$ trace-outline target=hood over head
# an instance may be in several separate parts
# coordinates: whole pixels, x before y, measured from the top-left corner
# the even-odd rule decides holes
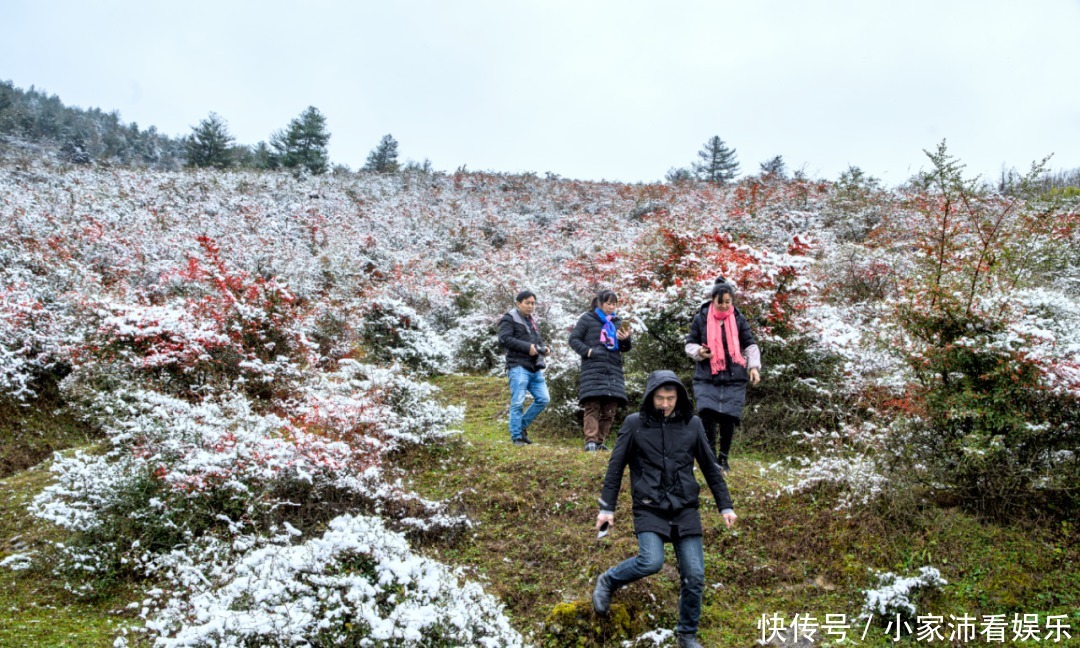
[[[685,422],[689,422],[694,415],[694,408],[686,389],[675,373],[669,370],[660,370],[651,373],[647,378],[644,397],[641,406],[641,413],[645,416],[658,420],[662,417],[660,413],[653,404],[653,394],[661,386],[674,386],[678,395],[675,412]]]

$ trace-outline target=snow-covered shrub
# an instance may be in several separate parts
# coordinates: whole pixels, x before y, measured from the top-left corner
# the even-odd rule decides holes
[[[861,245],[847,244],[835,246],[830,252],[828,259],[822,263],[819,272],[826,280],[822,288],[823,297],[837,303],[854,303],[879,302],[895,297],[899,287],[899,280],[903,273],[909,270],[897,257],[882,250]]]
[[[1080,385],[1074,338],[1080,319],[1068,330],[1069,316],[1058,319],[1061,331],[1040,325],[1040,317],[1026,313],[1021,292],[1006,300],[1012,315],[1006,322],[995,315],[1001,310],[991,302],[966,316],[914,317],[908,326],[941,339],[940,344],[922,346],[909,358],[924,387],[920,392],[926,415],[916,422],[910,448],[913,462],[928,466],[930,482],[948,488],[986,515],[1001,517],[1013,508],[1026,506],[1024,497],[1037,488],[1066,489],[1080,476],[1080,459],[1074,452],[1080,441]]]
[[[883,390],[900,394],[915,378],[895,341],[904,334],[897,324],[893,307],[887,304],[867,303],[840,305],[811,301],[799,315],[799,327],[805,331],[813,353],[830,357],[838,375],[835,386],[840,393],[851,395]]]
[[[922,593],[939,589],[948,583],[942,578],[939,570],[930,566],[920,567],[919,575],[904,578],[890,572],[876,574],[878,588],[863,590],[864,600],[862,612],[864,618],[876,616],[885,620],[898,614],[909,619],[915,618],[917,609],[914,600]]]
[[[287,520],[302,529],[317,525],[346,510],[389,510],[400,514],[402,528],[453,529],[469,523],[464,518],[447,515],[442,505],[412,495],[388,472],[386,454],[403,445],[438,441],[454,433],[449,428],[461,420],[460,408],[442,408],[432,397],[434,387],[411,381],[397,372],[347,364],[346,369],[304,389],[304,399],[291,404],[290,417],[255,412],[250,401],[239,395],[194,403],[152,391],[126,390],[95,394],[82,408],[108,435],[108,449],[101,454],[58,455],[53,464],[56,480],[36,498],[32,508],[36,515],[71,531],[75,536],[61,552],[57,570],[70,577],[84,570],[86,551],[94,551],[93,573],[106,575],[136,569],[151,556],[167,553],[207,535],[223,538],[259,532]]]
[[[822,211],[824,224],[831,229],[838,240],[859,242],[867,238],[875,228],[879,226],[887,215],[890,205],[891,194],[885,190],[880,180],[870,176],[857,167],[853,166],[841,173],[838,180],[833,186],[825,207]]]
[[[358,335],[354,328],[351,312],[340,306],[332,307],[328,304],[320,304],[312,315],[307,337],[315,347],[318,357],[324,361],[332,361],[339,360],[353,354]]]
[[[456,327],[447,332],[448,342],[454,350],[453,358],[454,370],[468,372],[495,373],[503,371],[505,365],[505,349],[499,344],[497,334],[497,318],[479,313],[474,313],[460,319]]]
[[[31,568],[33,564],[33,553],[29,554],[14,553],[0,560],[0,568],[5,569],[9,569],[13,571],[23,571]]]
[[[454,429],[464,418],[464,407],[443,405],[437,400],[438,388],[428,383],[415,380],[398,366],[384,367],[343,360],[336,372],[322,374],[321,379],[312,383],[303,391],[308,399],[295,408],[308,424],[314,424],[323,429],[343,429],[358,421],[375,420],[379,423],[375,433],[386,442],[387,452],[409,444],[422,444],[440,441],[460,433]]]
[[[168,552],[208,534],[226,537],[242,531],[250,532],[267,527],[275,517],[296,515],[304,502],[290,499],[302,491],[315,501],[345,472],[361,479],[369,467],[377,470],[366,479],[373,487],[379,484],[377,448],[351,448],[343,443],[323,439],[290,426],[277,416],[254,414],[245,399],[233,398],[221,403],[205,402],[196,405],[154,392],[129,392],[98,403],[109,438],[110,449],[104,454],[79,453],[57,457],[52,466],[57,479],[36,498],[32,509],[37,516],[65,528],[77,535],[65,550],[58,569],[69,575],[89,562],[80,557],[88,551],[95,552],[94,573],[128,570],[138,563],[135,557]]]
[[[24,402],[33,397],[35,393],[31,386],[34,375],[34,364],[28,361],[20,346],[0,342],[0,394],[8,396],[20,402]]]
[[[388,530],[378,518],[350,515],[332,519],[324,535],[301,542],[276,541],[241,553],[212,570],[195,563],[177,565],[168,570],[178,589],[162,597],[161,609],[146,612],[146,624],[156,646],[345,645],[368,646],[415,646],[452,645],[497,648],[523,645],[521,636],[512,629],[498,602],[475,583],[464,581],[461,574],[411,551],[403,535]]]
[[[897,440],[890,428],[880,428],[868,420],[859,424],[846,424],[833,431],[812,433],[795,433],[796,438],[807,450],[807,454],[789,458],[796,464],[792,476],[796,481],[783,487],[780,491],[789,494],[826,489],[829,495],[835,497],[837,509],[846,509],[855,506],[866,506],[888,493],[890,451],[889,445]]]
[[[891,244],[912,247],[913,270],[902,282],[894,311],[904,334],[896,338],[916,380],[913,390],[921,412],[909,445],[912,464],[927,466],[927,485],[947,491],[981,513],[1001,518],[1016,508],[1027,507],[1038,490],[1069,498],[1080,469],[1074,450],[1078,444],[1076,420],[1080,420],[1080,384],[1077,380],[1076,310],[1065,296],[1052,297],[1039,287],[1047,284],[1046,260],[1028,252],[1033,240],[1056,241],[1065,247],[1074,246],[1075,215],[1046,214],[1037,203],[1024,202],[1021,195],[1041,170],[1036,164],[1028,176],[1018,180],[1018,193],[1004,195],[962,175],[962,165],[949,155],[943,142],[929,157],[934,167],[907,186],[904,204],[887,223]]]
[[[96,310],[101,323],[88,350],[103,361],[122,361],[138,373],[154,377],[164,389],[189,397],[213,390],[215,385],[238,386],[251,396],[262,399],[283,398],[295,387],[302,369],[314,360],[312,344],[302,335],[298,302],[281,280],[254,277],[230,267],[222,258],[220,247],[207,236],[199,236],[204,260],[191,256],[185,269],[175,274],[167,288],[184,296],[161,304],[104,303]]]
[[[52,303],[41,287],[34,285],[35,280],[32,273],[9,267],[0,269],[0,398],[7,397],[23,404],[39,395],[34,383],[45,377],[61,373],[66,369],[65,356],[68,352],[69,343],[63,311],[67,310],[65,305]],[[0,249],[0,264],[4,261]]]
[[[453,349],[442,334],[438,333],[417,311],[398,299],[386,297],[365,304],[360,331],[366,355],[374,361],[388,364],[398,362],[412,370],[425,375],[444,373],[450,369]]]

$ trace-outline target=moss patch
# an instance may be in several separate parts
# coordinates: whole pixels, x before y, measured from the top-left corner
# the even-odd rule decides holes
[[[5,477],[35,465],[51,456],[53,452],[88,443],[98,435],[94,430],[74,416],[72,412],[64,407],[57,394],[51,392],[30,403],[22,404],[7,398],[0,398],[0,477]]]

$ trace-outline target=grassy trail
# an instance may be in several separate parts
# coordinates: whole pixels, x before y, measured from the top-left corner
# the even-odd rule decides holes
[[[1032,533],[1030,529],[986,525],[957,510],[903,505],[854,512],[834,511],[828,493],[776,496],[783,474],[762,469],[778,459],[742,452],[737,446],[728,483],[740,517],[737,530],[725,530],[706,487],[702,489],[706,560],[706,586],[700,636],[707,646],[753,646],[761,638],[760,617],[810,615],[823,624],[827,614],[846,616],[848,645],[896,645],[883,626],[873,625],[863,639],[863,623],[857,619],[863,600],[862,590],[874,585],[871,569],[911,575],[924,565],[937,566],[951,583],[947,590],[922,597],[919,614],[960,615],[1067,612],[1077,617],[1076,601],[1080,600],[1080,548],[1067,527]],[[434,542],[425,549],[442,561],[461,566],[502,600],[516,626],[536,645],[600,645],[645,630],[675,627],[679,575],[670,548],[662,572],[615,594],[625,614],[613,624],[594,617],[588,599],[597,573],[636,553],[625,477],[614,529],[606,540],[596,541],[593,524],[608,454],[583,452],[579,430],[544,429],[542,416],[532,435],[538,443],[521,449],[510,444],[505,419],[509,393],[501,377],[447,376],[437,380],[446,402],[467,406],[462,440],[409,457],[412,487],[425,496],[450,499],[479,525],[455,542]],[[909,636],[900,642],[920,645]]]
[[[61,581],[51,574],[47,565],[22,571],[0,568],[0,648],[67,647],[75,648],[112,646],[120,627],[138,621],[133,611],[124,608],[130,602],[140,600],[138,592],[127,586],[117,587],[110,596],[92,601],[80,601],[64,589]],[[46,550],[48,541],[62,541],[62,536],[55,528],[32,517],[25,509],[36,494],[49,483],[51,476],[46,463],[0,479],[0,560],[10,555]]]

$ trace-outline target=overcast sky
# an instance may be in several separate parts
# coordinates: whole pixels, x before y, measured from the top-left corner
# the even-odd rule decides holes
[[[708,138],[716,134],[736,150],[744,175],[775,154],[814,177],[833,179],[851,164],[895,186],[928,164],[924,153],[944,138],[973,174],[996,178],[1003,165],[1026,170],[1032,161],[1053,153],[1051,169],[1080,169],[1080,0],[771,0],[711,1],[578,0],[252,1],[0,0],[0,79],[58,95],[68,105],[118,110],[124,121],[182,136],[213,110],[224,118],[239,143],[256,144],[313,104],[327,117],[331,160],[358,169],[384,134],[397,138],[401,160],[430,159],[436,169],[552,172],[570,178],[656,182],[672,167],[689,165]]]

